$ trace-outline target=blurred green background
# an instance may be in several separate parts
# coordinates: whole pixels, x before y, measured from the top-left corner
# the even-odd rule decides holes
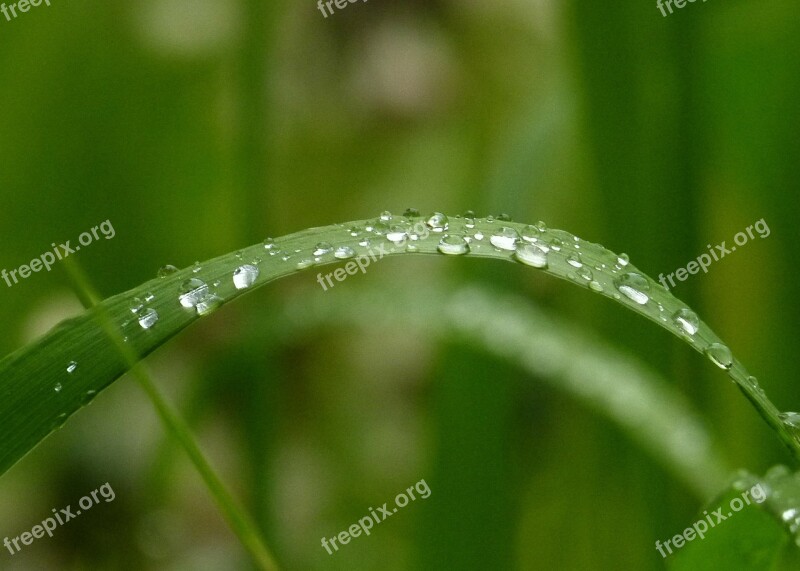
[[[0,16],[0,268],[12,269],[110,219],[117,234],[75,255],[105,297],[143,283],[167,262],[183,267],[289,231],[404,210],[509,214],[517,221],[540,221],[628,254],[651,277],[680,267],[763,217],[772,232],[693,276],[672,293],[690,304],[726,341],[782,410],[800,407],[796,386],[799,305],[792,271],[797,265],[800,18],[796,1],[693,3],[664,19],[652,1],[426,0],[357,2],[325,19],[312,1],[140,0],[120,3],[54,0],[9,22]],[[658,371],[700,409],[729,466],[760,472],[789,459],[776,438],[720,370],[655,325],[567,283],[509,265],[476,260],[390,259],[324,293],[309,271],[257,291],[196,325],[147,360],[157,382],[189,419],[209,457],[261,526],[285,569],[663,569],[654,540],[671,537],[693,520],[705,498],[697,497],[613,422],[512,364],[458,338],[434,340],[411,329],[365,318],[357,326],[330,324],[298,333],[280,325],[281,308],[291,300],[345,304],[359,323],[358,296],[340,294],[342,288],[385,296],[391,287],[415,291],[424,304],[427,289],[469,283],[518,294]],[[14,536],[109,481],[118,496],[13,556],[0,552],[0,569],[248,569],[248,559],[180,450],[167,441],[147,400],[126,378],[107,391],[0,479],[0,536]],[[4,355],[33,340],[55,322],[81,311],[61,267],[9,287],[0,281],[0,349]],[[330,557],[319,544],[423,478],[433,492]]]

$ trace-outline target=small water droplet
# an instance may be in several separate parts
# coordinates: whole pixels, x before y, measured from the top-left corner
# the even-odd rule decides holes
[[[143,301],[140,298],[136,297],[130,302],[129,307],[130,311],[135,315],[140,312],[144,305]]]
[[[589,281],[593,280],[593,275],[591,271],[586,266],[579,268],[576,272],[577,275],[584,280]]]
[[[603,286],[598,282],[594,280],[593,280],[588,284],[589,288],[596,292],[602,292],[603,290]]]
[[[687,308],[683,308],[674,313],[673,318],[673,322],[683,331],[689,335],[693,335],[699,330],[699,318],[693,311]]]
[[[361,230],[356,226],[352,226],[349,231],[349,235],[353,237],[357,237],[361,235]]]
[[[76,370],[78,366],[77,362],[73,361],[71,361],[67,366],[66,371],[71,374],[72,373]]]
[[[444,254],[453,255],[457,255],[466,254],[469,250],[469,245],[463,236],[453,235],[443,235],[438,246],[438,250]]]
[[[747,377],[746,381],[751,387],[756,389],[760,388],[758,381],[756,377],[751,375]]]
[[[81,397],[81,404],[87,407],[97,394],[97,390],[93,390],[89,389]]]
[[[386,234],[386,239],[392,242],[397,243],[404,241],[407,235],[407,225],[396,224],[391,227]]]
[[[474,239],[478,241],[482,241],[484,237],[484,235],[482,232],[478,231],[476,231],[474,235]]]
[[[263,243],[264,249],[269,250],[273,250],[277,249],[277,247],[273,238],[269,237],[264,239]]]
[[[548,263],[547,256],[547,250],[543,248],[538,244],[521,243],[523,244],[518,245],[515,251],[515,258],[520,262],[529,266],[542,269],[547,267]]]
[[[363,247],[370,247],[371,245],[371,240],[368,238],[363,238],[363,239],[359,241],[359,245]]]
[[[705,351],[708,358],[716,365],[722,369],[727,370],[731,368],[733,363],[732,355],[728,347],[720,343],[712,343]]]
[[[63,388],[61,383],[56,383],[56,386],[55,384],[54,389],[56,393],[60,393],[62,391],[62,387]]]
[[[206,283],[199,279],[195,278],[191,278],[184,281],[181,286],[179,292],[179,303],[185,308],[194,308],[200,300],[206,296],[208,292],[208,287]]]
[[[381,213],[379,217],[381,221],[385,222],[389,222],[393,219],[393,215],[389,211],[385,211]]]
[[[61,413],[52,422],[50,427],[51,431],[59,429],[63,426],[66,421],[68,417],[67,413]]]
[[[498,231],[494,232],[490,238],[490,243],[497,248],[510,251],[515,250],[517,241],[519,238],[519,234],[514,228],[508,227],[503,227]]]
[[[447,216],[442,213],[436,212],[432,214],[427,218],[426,223],[434,232],[441,232],[446,231],[449,225],[449,221]]]
[[[354,249],[348,246],[338,246],[334,252],[334,256],[338,259],[348,259],[353,257],[357,254]]]
[[[314,264],[314,260],[310,258],[303,258],[296,263],[296,268],[299,269],[304,269],[309,267],[313,265]]]
[[[542,221],[538,221],[535,226],[541,232],[545,232],[547,231],[547,227],[545,223]]]
[[[149,303],[155,299],[155,295],[153,293],[149,292],[145,293],[144,301]]]
[[[139,316],[139,325],[145,330],[149,329],[154,326],[157,322],[159,318],[158,314],[156,310],[151,308],[146,308]]]
[[[563,245],[563,242],[558,238],[555,237],[550,240],[550,246],[552,250],[556,251],[560,251]]]
[[[624,267],[628,265],[630,260],[629,261],[629,256],[625,253],[620,253],[617,259],[617,263],[620,267]]]
[[[158,278],[165,278],[172,274],[176,273],[178,270],[177,266],[167,264],[163,266],[158,270],[157,275]]]
[[[258,268],[255,266],[247,264],[239,267],[233,272],[233,283],[238,290],[249,288],[256,280],[260,272]]]
[[[583,265],[580,254],[578,253],[569,255],[566,259],[566,262],[570,265],[576,268],[581,268]]]
[[[202,270],[202,266],[200,265],[199,261],[196,261],[193,266],[192,272],[194,273],[198,273]]]
[[[496,218],[496,220],[501,221],[506,221],[508,222],[512,220],[510,215],[509,215],[505,213],[500,213]]]
[[[794,412],[786,412],[778,414],[778,418],[788,427],[794,429],[800,429],[800,413]]]
[[[614,280],[615,287],[625,296],[636,303],[644,306],[649,300],[648,293],[650,289],[650,284],[646,277],[634,272],[626,273]]]
[[[333,247],[330,243],[326,242],[321,242],[316,245],[314,250],[312,253],[313,256],[323,256],[332,252],[333,251]]]
[[[536,242],[539,238],[541,234],[539,229],[532,225],[527,225],[523,230],[521,234],[522,239],[528,242]]]
[[[203,316],[210,314],[221,305],[222,305],[223,299],[215,294],[212,293],[205,296],[196,304],[195,308],[198,315]]]

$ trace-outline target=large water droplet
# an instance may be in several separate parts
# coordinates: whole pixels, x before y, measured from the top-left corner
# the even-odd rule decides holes
[[[437,249],[444,254],[453,255],[457,255],[466,254],[469,250],[469,246],[466,240],[463,236],[453,235],[444,235],[440,241]]]
[[[681,330],[690,335],[694,335],[699,329],[699,318],[694,312],[687,308],[682,308],[673,314],[673,321]]]
[[[625,296],[636,303],[644,306],[649,300],[647,293],[650,289],[650,284],[646,277],[634,272],[630,272],[625,274],[614,280],[615,287]]]
[[[163,266],[158,270],[157,275],[158,278],[165,278],[172,274],[177,273],[178,269],[175,265],[167,265]]]
[[[154,326],[157,322],[159,318],[158,314],[156,310],[151,308],[146,308],[148,309],[143,310],[139,317],[138,321],[140,326],[145,330],[149,329]]]
[[[449,225],[449,221],[447,216],[439,212],[435,212],[426,220],[426,224],[435,232],[441,232],[446,231]]]
[[[731,368],[733,363],[733,359],[729,348],[723,344],[719,343],[712,343],[705,351],[708,358],[716,365],[722,369],[727,370]]]
[[[78,366],[77,362],[73,361],[72,361],[70,362],[69,362],[66,369],[67,373],[72,373],[76,370]]]
[[[181,286],[179,296],[179,301],[182,306],[186,308],[194,308],[201,299],[207,295],[208,291],[208,287],[206,283],[199,279],[195,278],[191,278],[184,281]]]
[[[498,231],[494,232],[490,238],[490,243],[497,248],[510,251],[515,250],[517,241],[519,238],[519,234],[514,228],[508,227],[503,227]]]
[[[334,256],[338,259],[348,259],[353,257],[357,254],[354,249],[348,246],[338,246],[334,252]]]
[[[522,263],[533,267],[542,269],[547,267],[548,263],[547,256],[547,251],[538,244],[531,244],[525,243],[519,245],[515,251],[515,258]]]
[[[256,266],[247,264],[239,267],[233,272],[233,282],[237,290],[238,289],[245,289],[251,286],[256,280],[260,272]]]

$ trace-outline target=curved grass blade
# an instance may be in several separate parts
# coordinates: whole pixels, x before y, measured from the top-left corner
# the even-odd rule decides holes
[[[0,360],[0,475],[130,367],[102,327],[100,316],[105,315],[118,327],[119,334],[132,354],[141,359],[196,320],[251,289],[300,270],[341,261],[357,261],[407,253],[465,255],[523,263],[606,296],[639,313],[678,336],[726,370],[736,384],[796,457],[800,460],[800,438],[795,417],[782,416],[755,381],[710,328],[685,305],[630,264],[625,256],[618,256],[599,245],[584,241],[564,231],[488,218],[448,218],[440,213],[424,219],[413,211],[400,218],[386,213],[377,219],[304,230],[178,271],[168,272],[130,291],[109,298],[79,317],[63,322],[41,339]]]

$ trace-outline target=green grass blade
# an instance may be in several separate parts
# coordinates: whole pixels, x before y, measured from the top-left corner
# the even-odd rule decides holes
[[[118,329],[126,347],[140,360],[200,317],[260,285],[307,268],[329,264],[356,256],[374,257],[412,253],[440,255],[444,252],[537,265],[546,273],[585,286],[645,316],[705,354],[710,352],[795,456],[800,459],[800,441],[791,422],[785,422],[765,394],[707,325],[697,319],[691,335],[673,317],[680,311],[690,311],[684,304],[625,260],[601,246],[580,239],[565,231],[491,219],[446,218],[442,215],[426,220],[418,216],[392,217],[388,215],[377,220],[359,221],[305,230],[275,240],[267,246],[259,244],[147,282],[127,292],[109,298],[77,318],[63,322],[43,338],[0,360],[0,475],[130,367],[106,333],[99,317],[106,314]],[[207,294],[195,308],[183,308],[178,297],[181,286],[188,278],[201,279],[208,287]],[[233,273],[246,263],[258,268],[258,276],[248,288],[236,289]]]

